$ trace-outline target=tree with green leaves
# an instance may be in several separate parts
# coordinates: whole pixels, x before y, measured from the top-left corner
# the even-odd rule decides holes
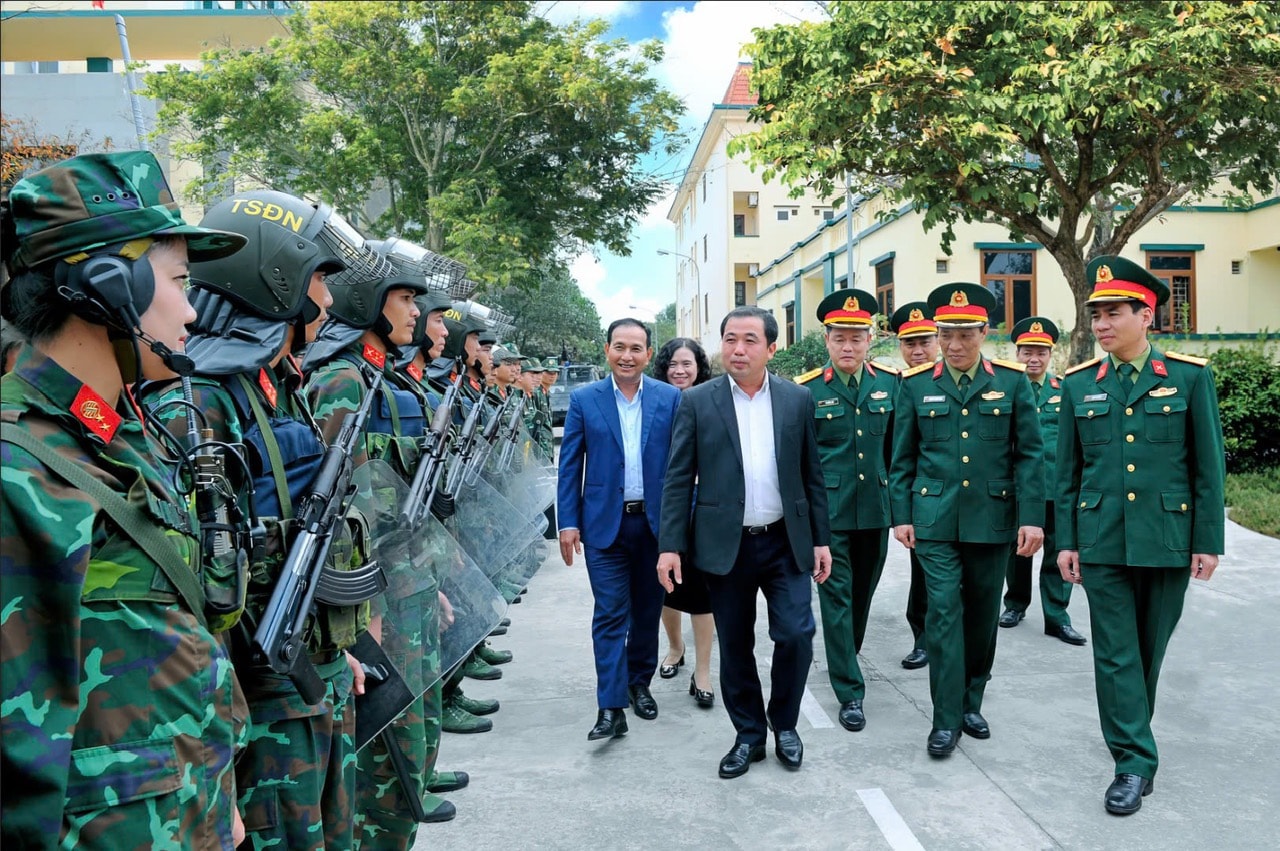
[[[512,286],[495,294],[494,299],[504,311],[512,315],[515,330],[505,338],[517,346],[521,354],[537,357],[559,357],[563,349],[570,354],[575,362],[604,364],[604,334],[600,317],[594,303],[585,297],[567,269],[560,267],[547,272],[537,283],[536,288]]]
[[[957,220],[1007,225],[1012,239],[1040,242],[1060,265],[1080,308],[1071,338],[1072,363],[1090,357],[1093,341],[1088,319],[1085,265],[1099,254],[1118,254],[1135,232],[1180,200],[1217,195],[1236,205],[1274,190],[1280,165],[1280,5],[1260,2],[966,2],[834,2],[828,20],[755,31],[753,83],[761,98],[750,115],[764,126],[732,144],[731,152],[746,152],[767,180],[777,176],[800,189],[810,184],[826,196],[843,189],[847,174],[856,193],[886,192],[894,207],[909,201],[929,228],[942,225],[948,251]]]
[[[434,2],[331,2],[302,4],[287,19],[289,34],[258,50],[208,52],[198,72],[172,66],[146,78],[146,94],[160,101],[158,132],[169,137],[175,154],[202,164],[206,180],[192,190],[206,202],[225,195],[230,182],[247,180],[330,202],[377,236],[399,235],[469,265],[472,277],[490,286],[533,285],[548,258],[594,244],[625,256],[632,226],[664,188],[658,177],[644,173],[640,160],[660,146],[670,152],[679,147],[680,102],[649,73],[662,56],[661,44],[604,40],[607,23],[598,21],[557,26],[537,15],[531,2]],[[371,222],[360,215],[375,191],[386,208]]]
[[[656,314],[652,325],[653,347],[655,352],[664,344],[677,336],[677,326],[676,303],[672,301]]]

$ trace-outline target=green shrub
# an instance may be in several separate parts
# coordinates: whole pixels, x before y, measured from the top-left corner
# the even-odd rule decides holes
[[[1235,473],[1265,470],[1280,465],[1280,386],[1280,366],[1275,361],[1269,345],[1263,343],[1231,349],[1221,349],[1213,353],[1210,360],[1214,372],[1219,400],[1228,472]]]
[[[1225,497],[1231,519],[1245,527],[1269,536],[1280,538],[1280,467],[1253,473],[1229,474],[1226,479]]]

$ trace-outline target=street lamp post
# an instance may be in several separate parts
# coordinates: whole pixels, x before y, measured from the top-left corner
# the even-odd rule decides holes
[[[700,284],[700,272],[695,259],[666,249],[656,249],[658,255],[676,257],[691,264],[694,272],[696,293],[695,300],[695,323],[693,337],[702,343],[702,327],[705,320],[703,313],[703,303]]]

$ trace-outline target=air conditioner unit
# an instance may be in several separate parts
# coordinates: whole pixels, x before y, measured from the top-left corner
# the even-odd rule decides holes
[[[757,277],[759,275],[760,267],[758,263],[749,263],[748,266],[748,272],[749,276],[753,277]]]
[[[753,192],[747,194],[747,205],[749,208],[753,208],[757,207],[759,202],[758,193]]]

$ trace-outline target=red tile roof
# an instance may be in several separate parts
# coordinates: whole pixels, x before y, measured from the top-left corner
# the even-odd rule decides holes
[[[728,105],[755,105],[758,101],[758,97],[751,89],[749,77],[752,66],[751,63],[738,63],[721,103]]]

